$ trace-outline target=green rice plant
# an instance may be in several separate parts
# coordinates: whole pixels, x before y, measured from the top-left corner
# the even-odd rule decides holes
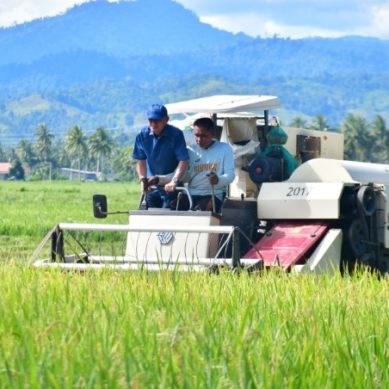
[[[389,384],[388,364],[389,360],[388,280],[362,273],[352,278],[281,275],[270,272],[259,277],[237,276],[227,272],[217,276],[194,273],[163,272],[156,274],[146,272],[117,274],[111,271],[68,273],[53,270],[41,271],[8,262],[0,267],[1,287],[0,313],[1,317],[0,381],[3,387],[206,387],[266,387],[383,388]]]
[[[93,388],[97,387],[128,388],[158,387],[227,388],[384,388],[389,386],[389,279],[360,271],[351,277],[300,275],[266,272],[260,276],[236,275],[223,270],[218,276],[206,274],[170,272],[150,273],[145,271],[121,273],[105,270],[94,272],[63,272],[53,269],[38,269],[28,266],[26,260],[47,231],[60,222],[94,222],[91,207],[91,198],[94,193],[107,193],[111,210],[137,208],[139,194],[136,184],[71,183],[67,182],[25,183],[6,182],[0,184],[0,210],[0,388]],[[119,215],[98,221],[104,223],[124,223],[127,216]],[[104,240],[103,244],[110,245],[112,241]]]
[[[128,210],[135,209],[139,202],[139,189],[136,183],[88,183],[64,181],[40,182],[5,182],[0,182],[0,233],[0,261],[9,259],[25,261],[50,229],[61,222],[96,223],[92,210],[92,195],[98,193],[107,194],[110,210]],[[99,223],[126,223],[126,215],[113,215],[105,219],[99,219]]]

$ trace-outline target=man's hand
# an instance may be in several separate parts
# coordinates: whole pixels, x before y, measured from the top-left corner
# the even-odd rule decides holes
[[[148,178],[148,185],[149,187],[155,185],[157,185],[159,182],[159,177],[157,176],[152,176]]]
[[[141,192],[144,193],[148,191],[148,181],[147,177],[139,177],[139,181],[141,185]]]
[[[166,192],[174,192],[176,190],[177,184],[176,182],[172,180],[173,181],[171,181],[165,185],[165,188],[164,186]]]
[[[217,185],[219,180],[217,174],[215,172],[211,172],[207,175],[209,179],[209,183],[212,185]]]

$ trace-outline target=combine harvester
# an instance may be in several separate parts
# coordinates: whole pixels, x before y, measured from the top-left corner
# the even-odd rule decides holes
[[[220,214],[197,211],[175,211],[160,209],[141,209],[129,212],[129,223],[125,225],[61,223],[51,230],[33,254],[34,266],[84,270],[109,267],[124,270],[151,270],[210,271],[217,272],[222,268],[255,271],[276,266],[287,272],[322,273],[350,269],[359,264],[384,273],[389,271],[389,203],[388,199],[389,165],[343,161],[343,135],[338,133],[294,128],[282,129],[275,118],[270,119],[270,112],[280,107],[278,98],[271,96],[241,96],[223,95],[203,98],[167,105],[170,116],[178,114],[186,116],[181,123],[190,123],[198,116],[211,116],[217,126],[217,137],[231,145],[234,151],[236,179],[231,184]],[[94,195],[94,215],[102,219],[109,214],[105,195]],[[39,259],[46,246],[48,259]]]

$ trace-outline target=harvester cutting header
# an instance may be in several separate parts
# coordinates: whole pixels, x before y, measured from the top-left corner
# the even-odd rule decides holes
[[[82,269],[109,267],[126,270],[147,269],[151,270],[218,271],[222,268],[257,270],[278,266],[286,271],[310,273],[332,272],[352,268],[358,263],[385,273],[389,270],[389,208],[387,194],[389,182],[389,165],[343,161],[343,135],[335,132],[282,127],[272,112],[280,107],[279,98],[272,96],[250,96],[220,95],[166,105],[169,115],[180,115],[181,124],[191,125],[197,117],[211,117],[216,129],[216,138],[231,145],[233,151],[235,179],[228,185],[227,195],[218,212],[193,210],[191,197],[186,186],[178,187],[189,199],[189,210],[150,208],[142,202],[139,210],[129,211],[129,223],[125,225],[61,223],[53,228],[38,248],[34,256],[34,266]],[[76,232],[105,234],[114,232],[126,234],[125,243],[122,249],[112,249],[101,243],[96,248],[96,238],[87,243],[74,236]],[[109,214],[106,197],[97,194],[94,198],[94,214],[101,219]],[[50,241],[50,258],[38,259],[42,248]],[[77,242],[78,251],[73,248]]]

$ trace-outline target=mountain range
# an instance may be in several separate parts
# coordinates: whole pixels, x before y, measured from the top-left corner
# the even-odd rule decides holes
[[[360,114],[369,119],[378,114],[389,120],[389,41],[353,36],[333,39],[327,38],[308,38],[296,40],[280,38],[252,38],[242,33],[233,34],[202,23],[194,13],[172,0],[141,0],[112,3],[104,0],[98,0],[76,6],[60,15],[0,29],[0,144],[15,144],[22,138],[32,140],[37,125],[46,123],[55,135],[64,135],[71,126],[79,125],[88,133],[101,126],[120,132],[131,132],[144,121],[144,111],[151,102],[168,102],[220,93],[243,94],[270,94],[279,96],[282,102],[281,119],[290,120],[296,116],[308,119],[318,115],[325,115],[332,128],[338,128],[349,113]]]

